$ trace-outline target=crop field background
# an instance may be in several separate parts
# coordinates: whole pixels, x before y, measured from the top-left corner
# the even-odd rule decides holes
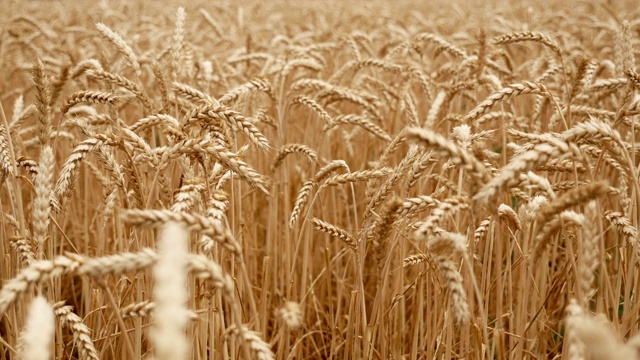
[[[195,1],[187,3],[151,1],[3,1],[0,31],[0,359],[98,359],[639,359],[640,284],[639,185],[640,77],[636,61],[640,47],[640,8],[633,1],[489,1],[372,1]]]

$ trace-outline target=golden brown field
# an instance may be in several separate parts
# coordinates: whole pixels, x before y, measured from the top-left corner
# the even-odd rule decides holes
[[[635,58],[640,48],[640,10],[634,2],[608,1],[557,2],[509,1],[387,2],[288,1],[219,2],[15,1],[3,0],[0,27],[0,359],[505,359],[640,359],[640,299],[639,178],[640,81]]]

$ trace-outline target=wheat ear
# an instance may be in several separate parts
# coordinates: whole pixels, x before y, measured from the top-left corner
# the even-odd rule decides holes
[[[241,254],[241,249],[239,244],[233,237],[229,230],[224,227],[218,220],[212,219],[196,213],[176,212],[168,210],[141,210],[135,209],[123,212],[122,219],[128,223],[133,225],[149,227],[158,227],[170,222],[176,222],[185,225],[188,230],[197,231],[208,236],[221,244],[228,250],[235,254]]]
[[[73,312],[72,306],[63,306],[64,302],[54,304],[54,313],[60,320],[63,326],[70,329],[73,335],[73,338],[78,350],[80,356],[79,359],[84,360],[98,360],[99,356],[92,339],[90,335],[91,331],[83,322],[81,318]]]
[[[357,243],[354,237],[346,230],[337,226],[321,220],[316,218],[310,220],[316,230],[329,234],[341,240],[353,250],[357,250]]]

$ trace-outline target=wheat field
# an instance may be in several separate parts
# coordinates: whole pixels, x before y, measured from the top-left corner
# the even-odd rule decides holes
[[[639,179],[640,81],[635,59],[640,49],[640,8],[631,1],[470,1],[245,1],[241,2],[45,1],[1,1],[0,39],[0,360],[96,359],[640,359],[640,299]]]

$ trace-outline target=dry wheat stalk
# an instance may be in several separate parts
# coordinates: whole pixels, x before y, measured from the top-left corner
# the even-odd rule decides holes
[[[462,197],[452,197],[442,201],[432,210],[431,214],[419,227],[413,236],[418,240],[428,240],[429,235],[431,235],[439,225],[446,217],[451,215],[458,211],[469,207],[468,200]]]
[[[575,206],[608,193],[609,189],[608,183],[604,181],[591,183],[568,191],[549,203],[541,207],[536,219],[539,226],[542,226],[555,215],[573,206]]]
[[[85,140],[75,147],[71,154],[64,163],[57,180],[54,191],[55,197],[58,201],[62,201],[72,187],[75,175],[76,175],[80,162],[86,157],[88,153],[102,146],[105,142],[105,138],[91,138]]]
[[[584,228],[588,224],[586,224],[584,216],[573,211],[563,211],[558,214],[553,216],[543,224],[539,226],[539,229],[534,240],[535,245],[533,258],[534,264],[542,255],[554,233],[571,223]]]
[[[481,184],[490,181],[491,175],[482,163],[466,150],[451,141],[432,131],[420,128],[409,128],[406,132],[407,138],[422,144],[435,148],[435,150],[443,152],[450,156],[449,160],[457,164],[461,164],[465,168],[469,170],[471,175],[478,180]]]
[[[422,33],[415,37],[416,41],[420,41],[431,42],[437,46],[438,52],[445,51],[453,55],[457,58],[462,59],[469,58],[465,51],[454,45],[448,41],[437,35],[428,33]]]
[[[517,118],[516,117],[513,113],[500,111],[495,111],[497,112],[490,112],[486,113],[478,118],[474,123],[474,125],[480,126],[486,122],[488,122],[492,121],[496,119],[514,120]],[[507,130],[511,130],[513,129],[509,129]]]
[[[239,158],[239,155],[228,150],[224,146],[216,145],[212,145],[210,141],[202,141],[198,139],[192,139],[177,144],[172,148],[174,149],[166,152],[175,154],[196,152],[209,154],[230,170],[231,170],[253,187],[262,191],[267,194],[269,193],[267,180],[250,166]]]
[[[485,239],[490,227],[491,221],[490,219],[483,219],[479,224],[477,228],[475,229],[474,234],[474,241],[476,245],[477,246],[479,242]]]
[[[591,92],[595,92],[609,90],[615,90],[623,87],[628,84],[628,78],[612,78],[610,79],[602,79],[598,80],[587,89]]]
[[[54,168],[55,164],[53,150],[47,145],[42,150],[40,156],[40,161],[38,167],[38,172],[34,180],[34,185],[36,189],[36,195],[33,201],[33,237],[38,250],[40,260],[43,258],[44,245],[47,235],[50,221],[49,218],[51,210],[50,201],[53,191],[53,186],[52,181]]]
[[[429,109],[424,125],[425,127],[430,128],[435,126],[443,104],[446,100],[447,94],[445,91],[440,91],[436,97],[433,101]]]
[[[433,83],[432,79],[427,75],[420,68],[413,66],[407,66],[405,69],[410,77],[416,79],[419,83],[423,91],[428,99],[432,99]]]
[[[151,63],[151,68],[155,77],[160,91],[161,103],[161,108],[158,112],[162,112],[166,111],[169,105],[169,101],[167,81],[165,77],[162,69],[156,60]]]
[[[389,236],[393,228],[393,224],[398,220],[398,211],[402,205],[402,201],[399,199],[394,197],[385,203],[380,212],[380,219],[373,224],[370,235],[376,245],[374,251],[379,276],[384,276],[383,270],[385,267],[386,260],[389,255],[390,241]]]
[[[25,266],[29,266],[35,259],[35,255],[30,241],[26,238],[20,236],[8,237],[10,245],[16,252],[20,260]],[[19,230],[19,225],[17,224],[16,230]]]
[[[427,255],[421,254],[417,254],[415,255],[411,255],[403,259],[403,267],[407,267],[422,263],[422,262],[426,262],[428,259]]]
[[[204,184],[197,182],[195,183],[189,183],[185,184],[178,189],[174,196],[174,202],[172,205],[170,210],[177,213],[182,212],[186,212],[196,205],[199,196],[204,190]]]
[[[290,216],[289,225],[290,228],[293,228],[299,217],[311,194],[311,190],[319,184],[314,180],[307,180],[302,186],[299,191],[295,201],[294,207]]]
[[[138,271],[149,267],[156,263],[158,256],[152,249],[144,248],[137,252],[126,253],[94,258],[88,258],[81,255],[69,253],[65,256],[58,256],[52,260],[41,260],[33,262],[30,266],[24,269],[15,277],[5,282],[0,290],[0,315],[4,314],[13,303],[26,292],[54,278],[67,274],[87,275],[98,279],[108,274],[119,275],[129,271]],[[198,278],[210,280],[212,285],[222,289],[228,301],[233,301],[233,284],[230,278],[222,272],[221,266],[202,255],[191,253],[187,267],[189,272],[194,273]]]
[[[523,82],[509,85],[491,95],[486,99],[480,103],[463,118],[464,123],[471,123],[486,113],[493,107],[500,102],[508,100],[512,97],[527,94],[537,94],[546,96],[553,99],[553,95],[551,95],[544,84],[525,81]]]
[[[110,176],[110,180],[112,181],[126,193],[126,187],[124,174],[123,167],[112,153],[108,151],[103,147],[97,149],[98,158],[101,164],[103,164],[107,170]],[[91,164],[89,161],[87,164]]]
[[[239,335],[242,341],[246,343],[253,352],[256,359],[263,360],[272,360],[276,358],[272,350],[270,345],[263,340],[257,332],[250,330],[243,325],[241,329],[239,329],[235,326],[228,328],[225,335],[230,334]]]
[[[149,317],[153,316],[153,313],[157,307],[157,303],[150,301],[142,301],[142,302],[130,304],[120,309],[120,313],[123,319],[129,318],[140,317]],[[190,321],[194,321],[199,319],[199,315],[195,312],[187,309],[187,315]]]
[[[365,181],[370,179],[383,177],[388,175],[392,173],[392,169],[386,167],[378,169],[370,170],[365,170],[357,171],[339,175],[335,175],[325,180],[321,186],[319,187],[318,192],[329,186],[333,186],[341,184]]]
[[[515,211],[509,206],[505,204],[501,204],[498,208],[498,214],[500,219],[508,224],[508,226],[514,228],[514,230],[522,230],[521,223]]]
[[[212,219],[196,213],[176,212],[168,210],[140,210],[134,209],[123,212],[122,219],[126,222],[133,225],[147,227],[158,227],[170,222],[176,222],[185,225],[187,230],[199,232],[218,242],[234,254],[241,254],[241,249],[239,244],[234,238],[230,231],[223,226],[218,220]]]
[[[463,283],[463,279],[455,264],[446,257],[438,256],[436,260],[440,269],[441,274],[449,291],[452,310],[456,322],[461,323],[468,321],[470,316],[466,293]]]
[[[418,182],[420,178],[429,167],[429,166],[434,164],[437,160],[433,157],[431,152],[427,152],[415,160],[411,167],[408,171],[405,177],[405,181],[404,185],[403,190],[405,194],[409,194],[411,190]]]
[[[336,116],[332,119],[323,127],[323,131],[328,131],[337,126],[345,124],[349,124],[356,125],[361,127],[373,135],[383,140],[389,142],[393,140],[391,138],[383,128],[372,122],[365,116],[358,115],[352,114],[343,114]]]
[[[597,226],[597,205],[595,201],[591,201],[585,208],[585,219],[588,225],[583,227],[583,242],[580,247],[579,268],[579,273],[578,282],[581,292],[582,304],[588,304],[590,299],[596,291],[593,288],[596,271],[597,271],[600,248],[599,246],[600,240],[596,230]]]
[[[409,91],[405,91],[403,96],[402,96],[400,105],[404,113],[407,117],[411,126],[420,126],[420,122],[418,112],[416,106],[416,102],[414,98]]]
[[[145,91],[136,83],[122,76],[105,71],[96,69],[88,69],[85,73],[89,77],[122,87],[134,94],[136,97],[147,111],[151,111],[152,106],[151,104],[151,100]]]
[[[548,47],[552,50],[557,54],[560,55],[560,50],[556,42],[547,35],[537,32],[525,31],[527,32],[516,32],[512,33],[504,34],[493,39],[494,44],[503,45],[526,41],[538,42]]]
[[[186,84],[179,82],[175,81],[171,83],[172,89],[179,95],[190,101],[202,103],[204,105],[218,105],[219,107],[219,102],[209,95],[193,87]]]
[[[437,256],[446,256],[452,253],[465,254],[467,250],[467,240],[466,236],[461,234],[442,231],[427,242],[427,250]]]
[[[297,153],[305,156],[310,163],[315,163],[317,160],[317,154],[314,150],[303,144],[288,144],[280,148],[276,157],[276,158],[271,166],[271,172],[274,172],[282,163],[288,154]]]
[[[159,255],[140,247],[155,242],[156,229],[131,227],[119,218],[130,209],[155,209],[202,216],[238,238],[243,252],[231,255],[219,242],[197,230],[190,238],[201,255],[188,255],[188,270],[197,275],[181,283],[194,290],[182,304],[200,307],[208,320],[190,324],[186,334],[193,358],[470,358],[526,358],[532,354],[573,359],[634,358],[640,336],[635,337],[637,232],[639,88],[635,56],[640,21],[629,4],[515,7],[497,3],[490,6],[429,6],[339,5],[338,17],[325,15],[336,5],[292,3],[285,7],[269,2],[214,4],[187,22],[185,9],[150,8],[108,1],[95,9],[52,11],[50,5],[10,1],[2,28],[2,104],[15,103],[0,118],[0,205],[0,249],[5,249],[0,280],[0,357],[19,357],[14,344],[27,317],[26,304],[37,293],[73,300],[93,333],[77,328],[78,332],[94,337],[96,353],[106,357],[155,356],[150,330],[156,325],[153,319],[122,320],[118,305],[144,300],[155,281],[150,269]],[[362,254],[345,249],[305,226],[290,230],[304,216],[330,220],[348,229]],[[286,144],[306,144],[315,151],[316,164],[290,162],[273,180],[261,175],[282,160]],[[48,199],[37,191],[44,175],[36,162],[49,144],[62,183]],[[562,194],[607,179],[609,195],[561,206]],[[56,357],[89,358],[67,328],[57,331]],[[443,140],[406,144],[408,126],[423,126]],[[103,91],[120,99],[113,104],[82,104],[82,91]],[[441,210],[450,197],[471,198],[472,211]],[[157,303],[143,302],[124,308],[136,315],[170,316],[150,312]],[[424,243],[406,243],[416,227],[432,222]],[[467,321],[455,323],[464,306],[458,294],[473,289]],[[213,109],[245,115],[243,123],[205,113]],[[358,170],[394,169],[381,177],[352,173],[346,163]],[[260,150],[257,129],[275,148],[273,155]],[[403,200],[395,212],[384,205],[397,191]],[[590,309],[606,310],[611,322],[601,321],[588,314]],[[43,237],[48,261],[32,254]],[[95,30],[94,22],[103,17],[113,29]],[[302,323],[302,308],[312,311],[313,324]],[[614,327],[632,339],[625,345],[615,336]],[[561,212],[539,220],[539,214],[559,206]],[[238,336],[229,340],[222,335],[235,324]],[[318,186],[348,184],[317,194]],[[545,263],[530,261],[541,248]],[[416,268],[399,272],[399,261]],[[269,190],[273,196],[262,196],[256,189]],[[561,325],[564,308],[571,316]],[[74,247],[74,254],[54,256]],[[230,270],[228,277],[214,258]],[[432,273],[439,264],[443,276]],[[52,206],[58,213],[43,215]],[[78,171],[86,162],[88,173]],[[510,98],[521,92],[533,95]]]
[[[234,101],[239,97],[244,94],[252,92],[263,92],[267,94],[270,98],[275,99],[275,97],[272,92],[272,87],[270,82],[265,78],[255,78],[235,88],[228,91],[220,97],[219,97],[218,101],[223,104],[228,104]]]
[[[124,318],[137,317],[149,317],[154,310],[157,306],[157,304],[151,301],[141,301],[143,302],[133,303],[128,305],[120,309],[121,316]]]
[[[329,234],[341,240],[346,244],[352,249],[355,250],[357,249],[357,243],[354,237],[347,230],[321,220],[316,218],[310,220],[316,230]]]
[[[573,80],[571,88],[571,92],[569,95],[569,99],[574,99],[578,95],[588,86],[589,86],[593,77],[594,73],[597,69],[597,62],[591,59],[585,57],[581,61],[578,68],[575,78]]]
[[[521,179],[525,179],[536,186],[547,194],[549,199],[555,199],[556,195],[551,184],[548,179],[538,175],[531,171],[530,171],[525,174],[520,175]],[[543,166],[544,169],[548,169],[549,166],[547,162],[547,165]],[[555,171],[561,171],[554,167]]]
[[[86,59],[77,63],[75,67],[71,71],[70,78],[74,79],[82,75],[88,70],[103,70],[102,64],[96,59]]]
[[[64,306],[64,302],[54,304],[54,313],[60,320],[63,326],[70,329],[72,332],[74,341],[77,347],[80,356],[79,359],[84,360],[89,359],[98,360],[99,356],[92,339],[90,335],[91,331],[83,322],[81,318],[73,312],[73,306]]]
[[[73,93],[68,97],[64,105],[60,108],[60,112],[63,114],[67,113],[71,107],[81,103],[100,104],[105,104],[114,105],[118,101],[120,97],[114,93],[101,91],[89,90],[82,90]]]
[[[571,156],[575,156],[575,151],[566,143],[559,141],[554,141],[553,144],[542,143],[534,146],[531,150],[529,150],[524,153],[513,158],[507,165],[500,169],[499,175],[493,178],[474,196],[474,200],[481,202],[487,202],[492,201],[500,192],[518,184],[520,174],[531,169],[538,164],[546,162],[548,159]]]
[[[372,58],[365,59],[360,59],[352,60],[343,65],[343,67],[335,72],[330,80],[331,83],[333,79],[339,79],[345,77],[350,70],[355,70],[355,71],[366,68],[375,68],[380,69],[397,74],[402,72],[403,68],[401,65],[395,64],[385,60]],[[355,77],[355,74],[351,75]]]
[[[14,167],[10,153],[9,140],[7,131],[4,124],[0,124],[0,180],[1,178],[0,184],[1,186],[3,182],[7,175],[14,175]]]
[[[254,144],[259,148],[266,150],[270,149],[270,144],[266,137],[262,134],[256,126],[243,116],[238,113],[223,106],[218,106],[206,105],[198,108],[196,113],[191,117],[203,120],[212,120],[216,121],[223,120],[244,133],[250,140]]]
[[[626,69],[635,69],[635,61],[634,50],[632,40],[632,29],[628,20],[622,20],[621,27],[616,33],[616,38],[614,43],[615,63],[615,67],[617,74],[622,74]]]
[[[440,201],[429,196],[423,195],[413,198],[408,198],[404,200],[401,206],[398,210],[399,214],[398,213],[399,218],[404,218],[412,216],[431,207],[436,206],[440,203]]]
[[[217,190],[211,191],[209,199],[207,199],[207,204],[206,214],[213,219],[222,220],[228,208],[229,204],[229,198],[228,194],[221,190]]]
[[[186,19],[186,13],[183,7],[179,7],[176,11],[176,15],[175,28],[173,35],[173,40],[170,48],[172,76],[175,81],[180,74],[181,76],[182,68],[183,52],[185,32],[184,34],[184,27]]]
[[[300,68],[313,71],[314,72],[323,71],[323,65],[315,59],[309,58],[296,58],[298,59],[293,59],[287,62],[283,68],[281,73],[281,77],[282,81],[286,80],[289,74],[290,74],[296,69]]]
[[[44,66],[39,58],[32,72],[32,78],[36,91],[36,103],[38,126],[38,136],[39,144],[43,146],[49,143],[51,128],[51,110],[50,106],[51,102],[51,97],[49,85],[49,80],[45,73]]]
[[[129,44],[125,41],[123,37],[106,25],[102,23],[96,23],[96,27],[103,37],[113,44],[124,56],[127,61],[128,65],[133,69],[136,76],[141,76],[141,71],[140,64],[137,56]]]
[[[406,173],[406,172],[415,160],[419,154],[418,148],[416,145],[412,145],[404,158],[383,184],[370,195],[369,201],[365,210],[365,222],[369,217],[371,212],[374,212],[378,207],[389,195],[393,189],[402,179]],[[373,185],[371,189],[373,192]]]
[[[630,220],[623,214],[619,212],[614,212],[608,209],[604,214],[605,219],[615,226],[618,231],[624,236],[626,241],[634,250],[636,254],[640,255],[640,244],[638,244],[638,232],[636,228],[632,225]]]
[[[316,114],[317,114],[319,118],[323,120],[327,124],[332,124],[332,117],[318,102],[311,98],[303,95],[299,95],[292,100],[291,104],[301,104],[305,106]]]
[[[332,86],[317,95],[318,99],[323,99],[327,97],[330,99],[335,101],[344,100],[360,106],[375,119],[380,120],[383,118],[379,111],[376,97],[369,94],[354,91],[353,89],[344,88],[335,86]]]

